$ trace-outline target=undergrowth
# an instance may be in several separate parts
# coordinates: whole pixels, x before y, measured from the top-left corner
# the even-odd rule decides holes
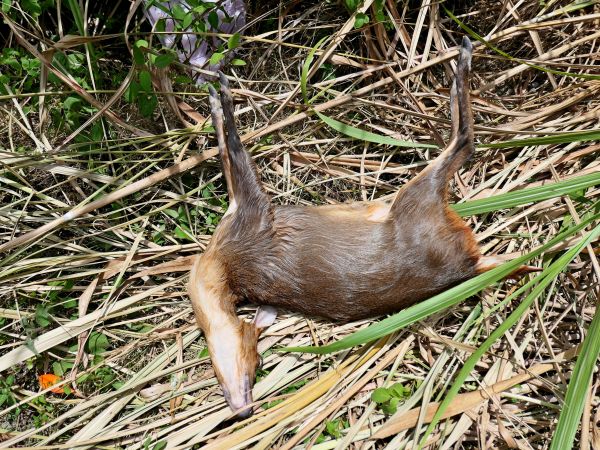
[[[228,204],[209,117],[206,84],[197,79],[211,73],[190,65],[158,39],[165,22],[150,26],[143,13],[144,3],[35,0],[18,2],[2,1],[0,71],[0,441],[4,447],[76,445],[80,448],[417,448],[419,443],[428,448],[600,448],[600,425],[597,363],[599,331],[595,317],[599,287],[598,230],[600,163],[598,44],[599,2],[419,2],[249,2],[246,26],[235,34],[214,33],[217,18],[213,4],[188,0],[193,12],[177,9],[170,13],[179,36],[190,29],[214,48],[210,64],[222,63],[234,89],[237,126],[260,171],[265,188],[277,204],[322,204],[390,198],[436,156],[450,137],[449,92],[457,46],[464,34],[475,42],[471,87],[475,116],[476,154],[454,179],[452,201],[476,233],[483,252],[515,258],[549,244],[528,261],[544,270],[515,280],[482,280],[474,298],[464,285],[437,298],[453,307],[404,311],[390,318],[339,324],[284,311],[258,344],[264,360],[255,389],[257,415],[240,424],[231,421],[186,293],[187,274],[194,255],[203,251]],[[437,401],[447,406],[444,419],[430,426]],[[255,307],[242,304],[241,314],[250,317]],[[295,354],[278,351],[289,346],[304,348]]]

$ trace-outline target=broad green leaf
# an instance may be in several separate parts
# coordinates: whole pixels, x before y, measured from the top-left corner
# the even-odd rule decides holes
[[[194,19],[194,15],[190,12],[191,13],[187,13],[184,17],[181,26],[184,30],[187,30],[192,23]]]
[[[54,374],[60,377],[64,376],[64,372],[61,364],[60,363],[55,361],[55,362],[52,363],[53,371]]]
[[[144,95],[139,96],[137,100],[138,100],[138,107],[141,114],[145,117],[150,117],[153,113],[158,103],[157,97],[153,94],[148,96]]]
[[[99,120],[98,122],[94,122],[94,123],[91,128],[90,133],[91,141],[94,142],[99,142],[102,138],[103,140],[104,133],[103,129],[102,124]],[[77,302],[74,299],[75,307]],[[64,307],[68,307],[66,303]]]
[[[190,241],[195,241],[191,232],[186,225],[181,224],[176,227],[174,231],[175,236],[181,239],[189,240]]]
[[[140,86],[146,93],[150,93],[153,91],[152,86],[152,82],[151,75],[148,71],[144,70],[139,73],[139,80]]]
[[[77,97],[70,96],[65,99],[63,103],[63,109],[67,111],[77,111],[81,109],[81,98]]]
[[[374,5],[375,17],[377,22],[383,23],[387,20],[386,19],[384,12],[384,0],[376,0],[374,1]]]
[[[211,11],[208,15],[208,21],[212,28],[215,31],[219,29],[219,19],[218,15],[215,11]]]
[[[240,40],[241,36],[239,33],[234,33],[228,40],[228,41],[227,45],[230,50],[237,48],[239,45]]]
[[[155,31],[158,33],[164,33],[166,30],[166,22],[165,18],[160,18],[156,23],[155,27]]]
[[[393,397],[387,402],[381,405],[381,408],[383,412],[387,415],[392,415],[396,413],[397,409],[400,399],[396,397]]]
[[[326,430],[329,435],[335,438],[339,438],[341,437],[340,428],[340,422],[338,421],[330,421],[326,423]]]
[[[344,4],[350,13],[354,13],[357,9],[361,2],[360,0],[344,0]]]
[[[38,325],[42,327],[47,327],[50,323],[50,318],[49,313],[45,306],[44,305],[38,304],[37,306],[36,304],[35,316],[35,320]]]
[[[168,54],[164,54],[158,55],[154,61],[154,65],[159,68],[163,68],[168,66],[175,58],[173,54],[167,53]]]
[[[164,450],[167,446],[167,442],[165,441],[158,441],[152,448],[152,450]]]
[[[164,209],[163,212],[173,218],[178,219],[179,217],[179,213],[173,209]]]
[[[137,99],[141,88],[139,83],[135,81],[132,81],[127,88],[124,93],[124,97],[126,101],[130,103],[134,103]]]
[[[410,389],[406,388],[400,383],[396,383],[391,386],[390,387],[389,389],[392,395],[401,399],[406,398],[408,393],[410,393]]]
[[[105,352],[110,345],[107,336],[101,333],[96,332],[92,332],[88,338],[87,347],[89,352],[94,355],[99,355]]]
[[[185,10],[181,5],[177,4],[175,4],[171,9],[171,13],[173,18],[179,21],[183,21],[185,18],[186,14],[187,14]]]
[[[193,83],[193,79],[186,75],[177,75],[175,78],[175,82],[185,84],[189,84]]]
[[[368,15],[364,13],[357,13],[355,19],[354,28],[357,29],[361,28],[366,24],[368,23],[370,19]]]
[[[212,54],[209,60],[209,64],[214,66],[215,65],[216,65],[224,58],[224,54],[220,52],[216,52]]]
[[[376,403],[383,403],[391,399],[391,394],[387,388],[377,388],[372,392],[371,396],[371,400]]]
[[[143,52],[138,47],[134,46],[132,49],[134,61],[136,66],[143,66],[145,62]]]

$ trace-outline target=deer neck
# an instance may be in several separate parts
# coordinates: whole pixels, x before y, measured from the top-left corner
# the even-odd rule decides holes
[[[196,319],[205,336],[213,365],[218,372],[218,377],[228,386],[237,386],[240,381],[240,361],[243,357],[242,326],[241,321],[235,313],[236,296],[232,293],[227,284],[223,266],[207,252],[198,258],[191,271],[189,291]]]

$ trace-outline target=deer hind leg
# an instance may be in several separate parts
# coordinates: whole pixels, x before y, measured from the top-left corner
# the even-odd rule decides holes
[[[210,84],[208,85],[212,119],[218,142],[218,147],[224,175],[227,185],[230,204],[227,214],[231,214],[238,208],[244,207],[249,212],[265,213],[269,211],[269,199],[263,190],[256,167],[250,156],[243,147],[235,123],[233,101],[228,81],[224,75],[220,72],[220,79],[221,87],[219,96],[216,91]]]
[[[472,52],[472,45],[468,38],[464,37],[462,42],[457,65],[457,73],[451,89],[450,96],[452,131],[451,141],[446,149],[434,163],[434,170],[442,183],[446,184],[457,170],[461,167],[472,154],[474,150],[474,123],[469,91],[469,86]]]
[[[460,168],[473,153],[474,145],[473,117],[469,91],[469,84],[472,54],[472,45],[468,38],[464,37],[462,42],[457,65],[457,72],[451,88],[450,99],[452,130],[451,140],[447,147],[442,153],[428,168],[431,176],[435,182],[445,188],[455,172]]]
[[[211,112],[212,121],[215,131],[217,137],[219,154],[221,161],[223,175],[226,180],[229,200],[229,207],[225,215],[229,215],[235,212],[237,205],[233,187],[233,178],[231,168],[231,164],[224,126],[224,116],[222,106],[217,94],[213,87],[209,83],[208,87],[209,91],[209,101]]]
[[[391,208],[391,214],[397,213],[402,214],[406,212],[406,208],[417,205],[429,206],[434,205],[441,211],[447,200],[447,185],[453,175],[473,153],[474,146],[473,119],[469,91],[469,77],[472,53],[472,45],[466,36],[462,42],[458,60],[456,76],[452,85],[450,98],[452,126],[452,134],[450,142],[444,151],[416,177],[401,189]]]

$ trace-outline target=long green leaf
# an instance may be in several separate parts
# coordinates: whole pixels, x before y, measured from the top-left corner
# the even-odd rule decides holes
[[[551,443],[550,450],[560,450],[572,448],[577,430],[580,423],[588,388],[589,388],[593,371],[597,365],[597,361],[600,354],[600,313],[597,309],[587,334],[582,345],[581,350],[573,371],[567,390],[564,403],[560,413],[557,427]]]
[[[352,138],[374,143],[379,144],[404,147],[418,148],[438,148],[436,145],[419,143],[408,141],[395,139],[390,137],[377,134],[351,126],[327,116],[321,113],[314,111],[322,121],[332,128],[341,133]]]
[[[596,226],[592,231],[575,246],[567,251],[550,266],[537,276],[509,296],[508,302],[535,286],[525,298],[501,324],[497,327],[477,350],[467,359],[437,410],[420,442],[419,448],[422,448],[427,438],[436,427],[444,412],[454,399],[467,378],[478,362],[497,340],[517,322],[527,310],[533,302],[567,265],[590,243],[600,234],[600,226]],[[570,447],[560,445],[557,449],[564,449]],[[582,390],[585,397],[586,383]],[[580,409],[576,420],[579,420],[581,413]],[[575,422],[574,434],[578,423]],[[583,398],[580,404],[583,409]],[[584,349],[580,355],[584,355]],[[597,347],[600,348],[600,342]]]
[[[73,18],[80,35],[83,36],[87,36],[85,23],[84,21],[83,14],[77,0],[67,0],[67,4],[73,15]],[[92,61],[96,61],[96,57],[94,48],[91,42],[86,42],[85,45],[89,52],[92,59]]]
[[[327,35],[317,42],[317,43],[310,51],[302,67],[301,78],[300,82],[303,99],[306,105],[308,105],[312,102],[308,99],[307,89],[308,75],[310,67],[314,58],[316,52],[321,46],[328,37]]]
[[[488,286],[504,278],[530,259],[538,256],[548,249],[583,229],[593,221],[600,218],[600,214],[596,214],[585,220],[581,224],[574,226],[559,234],[545,244],[525,255],[503,264],[498,267],[468,280],[446,291],[434,296],[429,299],[414,305],[396,314],[384,319],[329,345],[318,347],[311,346],[282,348],[277,350],[287,352],[302,352],[320,354],[332,353],[373,341],[414,323],[442,310],[450,307],[477,293]]]
[[[590,131],[567,132],[545,136],[520,139],[478,145],[478,148],[515,148],[519,147],[543,145],[562,144],[574,142],[580,142],[600,140],[600,130],[592,130]]]
[[[469,201],[451,206],[461,216],[467,216],[505,209],[530,203],[537,202],[583,190],[596,185],[600,184],[600,173],[593,173],[554,183],[549,183],[545,185],[492,196],[488,198]]]
[[[546,136],[512,140],[486,144],[479,144],[476,148],[516,148],[528,146],[562,144],[576,142],[583,142],[600,140],[600,131],[592,130],[593,131],[573,132],[563,133]],[[435,148],[439,147],[432,144],[417,143],[410,141],[400,140],[366,131],[343,123],[321,113],[315,111],[319,118],[329,126],[339,132],[352,138],[379,144],[404,147]]]
[[[86,35],[85,30],[85,25],[82,12],[77,1],[75,0],[67,0],[67,4],[73,15],[73,19],[81,37]]]

